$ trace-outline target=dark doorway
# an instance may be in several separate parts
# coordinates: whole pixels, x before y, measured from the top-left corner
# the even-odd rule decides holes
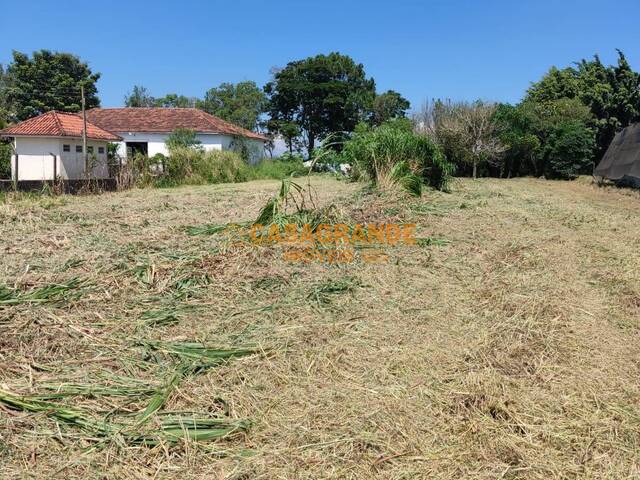
[[[127,157],[130,158],[137,154],[141,154],[147,156],[148,154],[148,142],[126,142],[126,147]]]

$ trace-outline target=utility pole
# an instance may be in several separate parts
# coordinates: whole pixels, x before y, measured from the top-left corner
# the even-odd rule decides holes
[[[85,105],[84,85],[81,85],[81,104],[82,108],[83,128],[82,136],[83,144],[83,154],[85,174],[88,174],[88,163],[87,140],[87,125]]]

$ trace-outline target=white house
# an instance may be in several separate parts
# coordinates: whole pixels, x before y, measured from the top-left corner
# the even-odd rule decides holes
[[[159,153],[169,155],[165,143],[170,134],[177,129],[188,129],[194,131],[203,148],[207,150],[230,150],[238,147],[239,141],[249,148],[253,162],[264,156],[264,146],[268,139],[260,134],[242,128],[195,108],[96,108],[87,111],[87,118],[93,124],[123,137],[119,144],[118,153],[125,158],[136,152],[141,152],[151,157]]]
[[[107,143],[121,141],[121,137],[87,122],[87,143],[88,165],[85,166],[82,135],[83,129],[83,120],[79,115],[54,111],[51,111],[37,117],[32,118],[0,131],[0,137],[10,138],[13,150],[11,161],[12,178],[20,181],[41,180],[96,178],[100,179],[109,177],[107,158]]]

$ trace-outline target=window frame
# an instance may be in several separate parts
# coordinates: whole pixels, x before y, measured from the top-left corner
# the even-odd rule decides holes
[[[71,152],[71,144],[63,144],[63,152]]]
[[[75,145],[75,153],[83,153],[83,146],[81,145]]]

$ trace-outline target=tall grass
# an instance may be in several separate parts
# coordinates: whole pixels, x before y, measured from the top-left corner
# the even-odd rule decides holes
[[[251,167],[241,159],[239,155],[233,152],[216,150],[204,151],[184,147],[172,149],[171,154],[165,161],[165,170],[164,175],[160,176],[156,182],[157,186],[169,186],[181,184],[198,184],[243,182],[251,179]]]
[[[345,143],[342,155],[345,161],[354,167],[353,174],[357,179],[368,179],[379,188],[384,189],[400,188],[414,195],[420,195],[422,182],[436,189],[446,190],[453,168],[446,160],[439,148],[427,137],[419,135],[408,129],[392,125],[383,125],[375,129],[363,128],[356,131],[351,139]]]

